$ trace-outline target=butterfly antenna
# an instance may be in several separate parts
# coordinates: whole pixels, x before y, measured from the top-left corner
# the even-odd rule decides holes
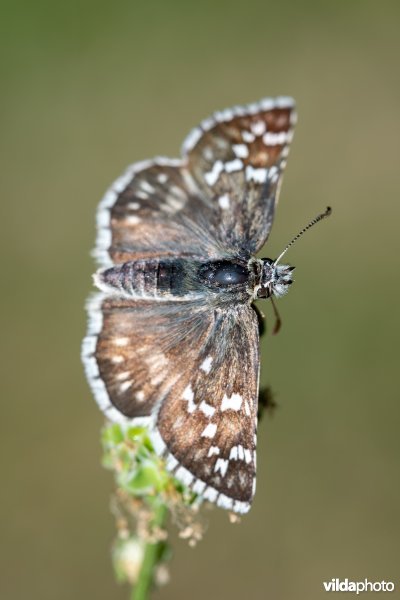
[[[318,222],[330,215],[332,211],[331,207],[327,207],[325,211],[317,216],[312,220],[308,224],[308,225],[301,230],[290,242],[285,248],[275,261],[273,265],[276,265],[286,253],[289,248],[309,229],[313,226]]]

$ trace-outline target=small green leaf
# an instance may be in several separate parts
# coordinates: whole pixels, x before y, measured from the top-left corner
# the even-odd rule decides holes
[[[140,465],[140,466],[129,480],[124,487],[132,493],[141,495],[150,493],[154,491],[159,491],[162,489],[164,481],[156,464],[152,461],[149,460]]]
[[[124,439],[124,434],[119,424],[113,424],[103,429],[103,433],[102,437],[103,443],[108,444],[106,445],[116,446],[122,443]]]
[[[126,437],[127,439],[135,442],[138,441],[142,441],[142,439],[146,436],[147,432],[146,428],[145,427],[135,426],[130,426],[126,431]]]

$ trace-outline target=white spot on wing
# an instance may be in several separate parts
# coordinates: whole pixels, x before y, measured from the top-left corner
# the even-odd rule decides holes
[[[155,351],[154,353],[144,357],[144,359],[149,369],[151,377],[150,381],[152,385],[156,386],[160,384],[164,379],[166,375],[166,368],[168,364],[169,360],[164,353]]]
[[[232,510],[233,506],[233,499],[223,494],[219,494],[217,502],[217,506],[218,506],[227,510]]]
[[[204,499],[208,500],[211,502],[215,502],[217,498],[218,494],[217,490],[211,487],[207,487],[203,495],[204,497]]]
[[[129,338],[125,337],[119,337],[114,339],[114,345],[122,347],[128,345],[129,341]]]
[[[290,141],[290,139],[289,132],[285,131],[280,131],[282,132],[266,132],[263,136],[263,141],[265,145],[283,145],[289,141]]]
[[[272,181],[276,181],[279,175],[279,171],[277,167],[275,165],[271,167],[268,172],[268,178],[272,180]]]
[[[129,389],[132,385],[133,381],[131,380],[127,381],[122,382],[119,388],[121,393],[123,393]]]
[[[234,500],[233,509],[234,511],[242,514],[247,513],[250,509],[251,505],[247,502],[243,502],[236,500],[235,502]]]
[[[164,353],[162,352],[154,352],[156,353],[152,354],[145,358],[146,362],[146,363],[151,370],[156,370],[154,371],[160,370],[164,368],[168,365],[168,359]]]
[[[180,466],[174,474],[176,478],[183,482],[186,486],[190,486],[194,478],[192,474],[185,468],[181,466]]]
[[[207,456],[210,457],[214,455],[219,455],[220,453],[220,451],[219,447],[215,446],[211,446],[208,452]]]
[[[226,393],[222,400],[221,407],[221,411],[224,411],[230,409],[235,411],[239,411],[241,407],[243,400],[242,396],[239,394],[233,393],[231,397],[227,397]]]
[[[224,194],[218,198],[218,203],[220,207],[224,210],[225,210],[229,209],[230,205],[230,199],[228,194]]]
[[[128,215],[125,219],[126,223],[129,225],[135,225],[139,223],[141,221],[140,217],[139,217],[135,215]]]
[[[232,460],[237,460],[238,456],[238,448],[239,447],[235,446],[231,448],[229,459]]]
[[[214,415],[215,411],[215,408],[204,401],[202,401],[199,406],[199,408],[206,416],[210,418]]]
[[[224,477],[228,468],[229,463],[228,460],[220,458],[218,458],[215,465],[214,470],[216,472],[218,472],[218,469],[221,473],[221,476]]]
[[[183,200],[174,196],[170,194],[168,194],[166,198],[167,206],[162,204],[162,208],[168,210],[168,208],[172,209],[175,213],[182,209],[186,202],[186,200]],[[176,189],[180,189],[178,188],[176,187]]]
[[[196,404],[193,402],[194,398],[194,393],[192,389],[190,383],[185,389],[182,394],[182,398],[188,402],[188,407],[187,409],[189,413],[193,413],[196,408]]]
[[[131,375],[130,371],[124,371],[126,372],[121,372],[116,375],[116,379],[120,381],[122,381],[128,379]]]
[[[170,191],[176,198],[181,200],[183,204],[186,202],[187,196],[185,192],[182,188],[177,185],[173,185],[170,187]]]
[[[249,164],[246,168],[246,179],[249,181],[254,181],[258,183],[263,183],[266,181],[268,172],[267,169],[263,168],[255,168],[250,165]]]
[[[255,138],[254,134],[246,130],[242,131],[242,137],[243,141],[247,143],[251,143],[254,142]]]
[[[229,173],[242,170],[243,166],[243,162],[238,158],[237,158],[233,160],[225,163],[225,170],[228,174]]]
[[[144,179],[143,178],[140,182],[141,189],[149,194],[153,194],[155,191],[154,187],[146,180]]]
[[[205,173],[204,177],[207,183],[211,186],[213,186],[216,182],[217,181],[220,174],[223,170],[223,165],[222,161],[218,160],[213,164],[211,171]]]
[[[210,372],[212,363],[213,361],[213,357],[209,356],[201,363],[200,368],[202,370],[208,374]]]
[[[121,355],[113,355],[111,358],[111,362],[115,364],[119,364],[123,362],[124,361],[124,357]]]
[[[249,464],[251,461],[251,453],[249,449],[245,448],[244,451],[244,458],[246,463]]]
[[[159,183],[164,184],[166,183],[168,179],[168,175],[164,173],[160,173],[157,175],[157,179]]]
[[[266,123],[263,121],[259,120],[251,124],[251,130],[255,136],[260,136],[264,134],[266,130]]]
[[[192,488],[193,492],[199,495],[201,495],[206,487],[206,483],[205,483],[199,479],[196,479],[196,480]]]
[[[209,423],[205,428],[201,434],[201,437],[205,437],[212,438],[214,437],[217,430],[217,425],[214,423]]]
[[[137,391],[135,395],[135,399],[139,402],[143,402],[145,399],[145,395],[143,391]]]
[[[168,471],[172,471],[175,469],[178,464],[178,462],[175,457],[171,454],[169,454],[166,461],[166,467]]]
[[[248,157],[249,153],[248,147],[244,144],[234,144],[232,147],[233,151],[237,158],[241,158],[240,159]]]
[[[141,190],[136,190],[135,193],[135,197],[139,198],[143,200],[148,200],[149,196],[150,195],[146,192]]]

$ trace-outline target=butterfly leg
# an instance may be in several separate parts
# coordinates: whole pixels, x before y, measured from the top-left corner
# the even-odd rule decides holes
[[[252,307],[257,315],[259,331],[260,338],[266,332],[265,317],[265,316],[261,310],[259,309],[257,305],[253,304],[252,303]]]
[[[270,386],[265,386],[260,388],[259,392],[258,403],[258,421],[262,418],[265,412],[268,411],[269,415],[272,416],[274,412],[278,405],[274,399],[274,395]]]

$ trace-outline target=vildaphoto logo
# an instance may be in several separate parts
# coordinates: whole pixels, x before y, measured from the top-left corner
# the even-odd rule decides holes
[[[394,591],[395,587],[394,583],[390,581],[386,581],[370,582],[367,578],[363,581],[352,581],[347,578],[341,580],[337,578],[334,578],[327,582],[322,582],[326,592],[354,592],[358,594],[369,591],[374,592],[390,592]]]

